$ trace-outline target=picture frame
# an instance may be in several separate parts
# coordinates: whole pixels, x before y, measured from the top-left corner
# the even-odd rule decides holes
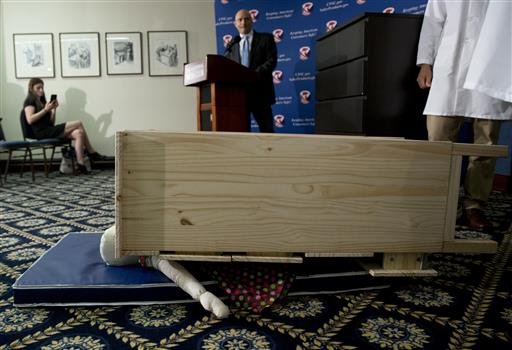
[[[149,76],[179,76],[183,75],[184,66],[188,61],[188,52],[187,31],[147,31],[148,53]]]
[[[143,74],[142,49],[142,32],[107,32],[105,35],[105,41],[107,68],[107,75],[136,75]]]
[[[76,77],[96,77],[101,76],[100,49],[98,32],[84,32],[82,33],[59,33],[60,60],[61,66],[61,75],[63,78]]]
[[[15,75],[16,79],[31,78],[35,77],[46,78],[55,78],[55,76],[53,33],[15,33],[13,36],[13,41],[15,64]]]

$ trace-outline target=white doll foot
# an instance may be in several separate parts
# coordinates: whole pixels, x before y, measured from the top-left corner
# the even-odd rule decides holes
[[[216,317],[220,319],[228,317],[230,312],[228,307],[218,298],[212,293],[207,291],[200,295],[199,300],[203,307],[208,311],[212,312]]]

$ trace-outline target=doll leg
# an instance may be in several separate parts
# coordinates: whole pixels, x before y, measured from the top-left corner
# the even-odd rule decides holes
[[[176,262],[162,259],[157,256],[152,256],[148,259],[150,264],[153,268],[157,269],[163,273],[187,293],[195,300],[199,300],[203,307],[207,310],[214,313],[215,316],[219,318],[226,318],[229,314],[229,308],[218,298],[213,294],[205,289],[183,266]]]

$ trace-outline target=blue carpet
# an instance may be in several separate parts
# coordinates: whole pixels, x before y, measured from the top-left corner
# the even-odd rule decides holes
[[[512,214],[512,196],[496,193],[492,195],[488,214],[498,226],[491,232],[472,231],[462,225],[457,228],[457,235],[466,238],[493,238],[500,241],[498,253],[493,255],[451,254],[432,254],[428,259],[439,274],[437,278],[395,279],[388,288],[323,295],[291,296],[259,315],[237,309],[229,319],[221,321],[214,319],[196,303],[161,305],[83,307],[59,307],[17,308],[13,306],[12,283],[43,253],[69,232],[100,232],[114,223],[114,177],[112,171],[101,171],[89,176],[63,176],[52,174],[48,180],[38,174],[36,185],[27,177],[22,179],[11,174],[5,187],[0,188],[0,349],[230,349],[451,349],[512,349],[512,234],[509,230]],[[351,287],[341,282],[339,291]]]

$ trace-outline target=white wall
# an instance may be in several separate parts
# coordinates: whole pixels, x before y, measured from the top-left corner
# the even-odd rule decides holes
[[[83,121],[94,145],[103,154],[114,155],[114,133],[119,130],[145,130],[149,129],[187,131],[196,130],[195,89],[183,87],[182,77],[149,77],[147,61],[147,30],[186,30],[188,34],[188,47],[189,61],[197,60],[206,54],[216,52],[213,1],[142,1],[138,2],[122,1],[27,1],[17,0],[0,3],[1,42],[0,81],[0,114],[3,118],[2,126],[8,140],[21,138],[19,115],[26,92],[28,79],[16,79],[14,71],[13,33],[54,33],[54,55],[56,78],[44,78],[47,97],[53,93],[58,94],[60,105],[57,116],[57,122],[79,119]],[[60,57],[58,38],[60,32],[100,32],[101,77],[75,78],[61,78]],[[143,54],[144,74],[139,76],[106,76],[105,32],[138,31],[143,33]]]

